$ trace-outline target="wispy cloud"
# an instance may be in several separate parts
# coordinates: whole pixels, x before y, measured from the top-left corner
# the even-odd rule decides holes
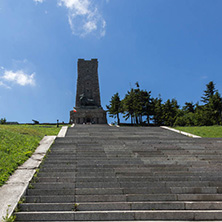
[[[5,87],[3,88],[11,89],[11,87],[4,83],[5,82],[0,81],[0,86]]]
[[[200,77],[202,78],[200,79],[207,79],[209,77],[205,75],[204,75]]]
[[[45,0],[32,0],[37,3],[41,3]]]
[[[26,74],[23,70],[14,71],[10,70],[4,70],[4,73],[2,77],[1,76],[2,81],[1,81],[0,85],[4,86],[5,84],[6,86],[5,81],[8,82],[17,84],[22,86],[26,86],[29,85],[34,86],[35,84],[35,73],[30,74]]]
[[[106,23],[104,19],[99,11],[98,6],[95,1],[89,0],[58,0],[58,5],[61,6],[66,7],[68,11],[68,21],[73,34],[76,35],[83,37],[89,34],[93,33],[101,37],[105,35]]]

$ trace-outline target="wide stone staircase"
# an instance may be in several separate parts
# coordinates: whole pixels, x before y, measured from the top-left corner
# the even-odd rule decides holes
[[[19,210],[16,214],[16,221],[104,221],[149,221],[154,220],[167,221],[207,221],[222,220],[222,139],[194,139],[157,127],[111,127],[107,125],[78,125],[69,129],[65,138],[57,138],[41,166],[37,175],[35,175],[24,198],[24,202],[19,205]]]

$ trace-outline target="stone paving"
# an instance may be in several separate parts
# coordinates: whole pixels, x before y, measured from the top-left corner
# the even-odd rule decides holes
[[[34,178],[26,193],[24,203],[19,205],[19,210],[16,214],[16,221],[104,221],[167,221],[207,221],[222,220],[222,139],[194,139],[157,127],[112,127],[105,125],[76,125],[75,127],[69,128],[65,138],[57,138],[51,148],[51,152],[47,156],[42,164],[38,173]]]

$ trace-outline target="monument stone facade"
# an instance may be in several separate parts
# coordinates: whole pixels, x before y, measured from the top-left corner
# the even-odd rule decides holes
[[[82,59],[78,59],[78,73],[77,82],[76,101],[74,109],[70,111],[70,123],[81,124],[87,123],[102,124],[107,124],[106,113],[101,106],[100,93],[99,87],[98,72],[98,60],[96,59],[86,60]]]

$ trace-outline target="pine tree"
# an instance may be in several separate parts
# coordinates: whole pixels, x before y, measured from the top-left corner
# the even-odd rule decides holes
[[[140,116],[146,116],[147,122],[149,125],[150,121],[150,116],[153,115],[153,98],[151,98],[151,91],[147,92],[146,90],[141,90],[140,93],[141,100],[142,110],[142,115]]]
[[[153,99],[153,120],[155,124],[156,125],[161,126],[159,125],[163,125],[163,107],[162,100],[159,95],[159,98],[157,98]]]
[[[211,81],[205,86],[208,88],[204,91],[204,95],[200,98],[202,98],[202,100],[200,100],[206,104],[208,103],[210,99],[217,91],[215,88],[215,83],[214,85],[213,81]]]
[[[169,100],[169,98],[164,104],[163,108],[164,124],[164,125],[173,126],[177,117],[177,113],[178,113],[179,106],[176,99]]]
[[[195,104],[194,106],[193,102],[185,102],[185,107],[184,105],[183,110],[187,112],[188,114],[189,112],[194,113],[195,111]]]
[[[134,89],[130,89],[132,90],[128,91],[123,100],[123,104],[124,116],[125,120],[129,120],[127,119],[131,118],[131,124],[135,123],[134,122],[133,119],[135,115],[134,114],[134,98],[135,96]]]
[[[217,91],[209,100],[208,106],[207,107],[209,111],[210,112],[212,117],[212,122],[213,120],[214,124],[216,124],[220,125],[222,122],[222,99],[219,93]]]
[[[106,106],[110,115],[108,116],[112,117],[117,118],[118,125],[119,123],[120,125],[120,120],[119,115],[122,111],[122,105],[118,92],[112,96],[110,103],[108,106]]]

